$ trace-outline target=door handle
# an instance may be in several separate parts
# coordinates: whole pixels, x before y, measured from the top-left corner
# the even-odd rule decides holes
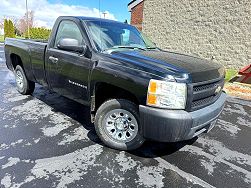
[[[58,62],[58,58],[51,56],[49,56],[49,60],[53,63],[57,63]]]

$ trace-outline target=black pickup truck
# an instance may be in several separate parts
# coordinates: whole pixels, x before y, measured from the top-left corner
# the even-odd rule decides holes
[[[167,142],[173,142],[190,139],[208,131],[213,127],[224,106],[226,95],[222,90],[224,83],[225,70],[222,66],[196,57],[160,50],[150,40],[131,25],[104,19],[84,17],[74,17],[70,16],[58,18],[52,30],[50,38],[47,43],[37,41],[7,38],[5,43],[6,66],[15,73],[17,89],[21,94],[32,94],[36,82],[66,97],[90,107],[90,112],[97,134],[104,143],[113,148],[124,150],[131,150],[140,147],[145,139]]]

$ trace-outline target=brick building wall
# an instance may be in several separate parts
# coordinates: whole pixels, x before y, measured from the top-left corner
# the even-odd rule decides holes
[[[159,47],[173,51],[185,53],[194,55],[209,59],[222,64],[229,68],[240,68],[251,63],[251,0],[177,0],[144,0],[143,17],[143,32],[151,38]]]
[[[132,25],[136,26],[139,30],[143,30],[142,29],[143,13],[144,1],[141,2],[136,6],[132,8],[131,13],[131,25]]]

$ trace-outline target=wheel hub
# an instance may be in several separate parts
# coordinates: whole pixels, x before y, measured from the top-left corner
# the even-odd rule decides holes
[[[18,70],[16,73],[16,81],[17,85],[19,88],[23,88],[23,77],[22,73]]]
[[[129,111],[122,109],[115,109],[106,114],[105,119],[104,117],[105,125],[105,131],[108,135],[109,136],[115,140],[121,142],[128,142],[132,140],[137,134],[138,130],[138,124],[136,119]]]
[[[117,118],[114,123],[116,128],[119,130],[124,131],[128,129],[128,123],[126,119],[124,118]]]

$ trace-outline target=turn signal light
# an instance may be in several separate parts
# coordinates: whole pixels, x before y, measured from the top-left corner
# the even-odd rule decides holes
[[[147,102],[148,104],[152,105],[156,105],[157,103],[157,96],[153,94],[148,93]]]
[[[151,81],[149,84],[149,92],[152,93],[156,93],[157,89],[157,83],[155,81]]]

